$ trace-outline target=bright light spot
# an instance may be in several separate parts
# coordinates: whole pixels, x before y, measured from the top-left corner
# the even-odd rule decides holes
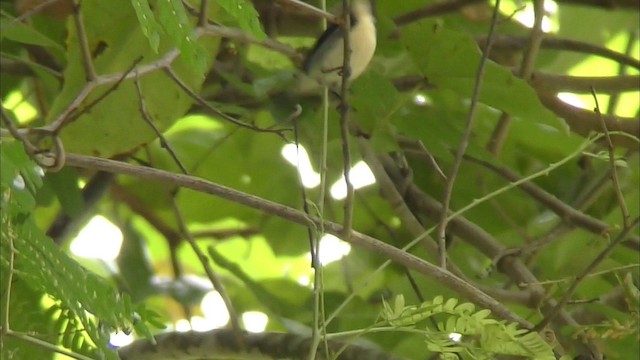
[[[319,185],[321,180],[319,173],[315,172],[311,163],[306,149],[302,146],[297,146],[294,144],[287,144],[282,149],[281,154],[289,163],[298,168],[303,186],[307,188],[313,188]]]
[[[309,286],[311,282],[309,276],[302,276],[298,277],[297,281],[300,285],[305,286]]]
[[[549,211],[540,214],[534,219],[534,223],[537,224],[545,224],[554,221],[554,222],[558,220],[558,216],[553,212]]]
[[[560,100],[568,104],[581,108],[585,108],[585,104],[584,103],[579,96],[571,93],[560,93],[557,95]]]
[[[422,106],[429,105],[432,103],[430,98],[423,94],[418,94],[414,96],[414,103],[419,106]]]
[[[34,170],[38,176],[43,177],[45,176],[45,172],[44,172],[43,168],[37,165],[35,165],[34,168]]]
[[[462,338],[462,334],[458,333],[450,333],[448,338],[454,342],[459,342]]]
[[[375,183],[375,178],[369,167],[362,161],[361,161],[351,168],[350,173],[350,180],[353,185],[354,189],[358,189]],[[332,185],[330,191],[333,198],[339,200],[345,198],[347,194],[346,183],[343,175],[342,178],[338,181]]]
[[[224,303],[223,299],[217,291],[209,291],[203,298],[201,304],[201,309],[204,315],[208,322],[212,324],[213,328],[217,328],[222,327],[228,323],[229,319],[229,314]]]
[[[330,234],[326,234],[321,238],[320,243],[320,248],[319,257],[321,265],[326,265],[332,262],[339,260],[350,253],[351,245]]]
[[[120,347],[125,346],[133,342],[134,339],[132,335],[128,335],[122,332],[117,332],[119,333],[112,333],[110,336],[110,344],[116,347]]]
[[[19,123],[25,123],[30,121],[34,119],[37,115],[37,110],[27,101],[25,101],[23,94],[19,91],[14,91],[8,95],[3,105],[8,109],[12,110],[16,117]]]
[[[191,326],[190,322],[186,319],[181,319],[177,321],[175,325],[175,330],[178,332],[186,332],[191,330]]]
[[[18,174],[14,179],[12,183],[13,183],[13,187],[17,189],[18,190],[24,190],[26,185],[24,178],[20,175]]]
[[[550,17],[554,15],[557,11],[558,7],[554,1],[546,0],[544,4],[545,15],[542,20],[542,31],[547,33],[553,30],[557,30],[557,26],[552,21]],[[528,3],[518,11],[515,12],[514,19],[519,22],[526,27],[531,28],[534,26],[535,19],[535,15],[532,3]]]
[[[76,238],[72,241],[70,248],[73,254],[81,257],[101,259],[105,261],[112,261],[118,256],[123,240],[123,236],[119,228],[102,216],[98,215],[92,218],[79,233]]]
[[[214,324],[206,318],[199,316],[193,316],[191,319],[191,326],[193,330],[199,332],[203,332],[211,330],[216,328]]]
[[[243,174],[240,178],[241,183],[247,185],[251,183],[251,177],[249,175]]]
[[[544,4],[544,8],[547,14],[556,14],[558,10],[558,6],[556,2],[551,0],[546,0]]]
[[[255,333],[263,332],[268,322],[268,316],[262,312],[256,311],[249,311],[242,314],[242,319],[247,331]]]

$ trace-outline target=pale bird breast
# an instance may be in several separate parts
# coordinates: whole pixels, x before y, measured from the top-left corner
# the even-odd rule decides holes
[[[352,51],[350,59],[351,75],[350,79],[352,80],[356,78],[366,69],[374,54],[376,46],[376,30],[372,19],[368,18],[359,20],[351,30],[350,43]],[[344,41],[340,40],[338,45],[331,49],[331,53],[327,54],[326,59],[332,59],[326,62],[322,68],[322,73],[327,74],[331,74],[329,82],[341,82],[340,68],[342,68],[344,59]]]
[[[351,69],[351,78],[352,80],[358,77],[367,67],[375,52],[376,46],[376,30],[372,18],[368,17],[368,18],[360,20],[351,31],[350,42],[352,52],[350,61]]]
[[[313,65],[306,69],[309,78],[303,79],[298,83],[298,92],[303,93],[311,92],[318,88],[318,80],[323,85],[331,87],[336,87],[340,85],[342,80],[342,74],[341,70],[344,62],[344,42],[342,38],[336,39],[337,43],[324,53],[319,60],[322,64],[321,66]],[[355,79],[365,71],[375,52],[376,46],[376,31],[373,16],[362,16],[354,25],[351,29],[350,42],[352,51],[350,59],[351,75],[351,80]],[[318,50],[321,53],[324,47]]]

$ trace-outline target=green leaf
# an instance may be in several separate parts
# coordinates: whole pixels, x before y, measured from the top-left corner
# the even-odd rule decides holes
[[[222,8],[230,15],[236,19],[240,28],[249,33],[259,40],[263,40],[267,37],[262,28],[258,19],[260,17],[250,1],[242,0],[220,0],[215,3]]]
[[[352,117],[364,131],[370,135],[375,146],[379,152],[398,151],[398,146],[395,140],[395,135],[392,124],[402,120],[401,113],[408,102],[408,96],[401,96],[397,90],[390,81],[379,74],[372,71],[364,74],[354,82],[351,88],[353,92],[351,100],[354,109]]]
[[[188,19],[184,5],[181,0],[160,0],[156,2],[158,9],[158,20],[174,43],[179,49],[188,64],[195,68],[197,73],[204,73],[207,67],[207,53],[203,47],[197,42],[194,30]]]
[[[95,88],[80,106],[80,110],[101,98],[91,109],[66,126],[60,133],[66,151],[108,157],[127,152],[151,141],[157,135],[143,118],[140,110],[139,95],[133,80],[128,80],[118,84],[109,84]],[[142,57],[141,65],[155,63],[175,47],[167,34],[162,34],[158,54],[153,50],[140,27],[138,20],[129,0],[113,0],[106,2],[86,2],[80,9],[84,19],[87,39],[92,49],[103,48],[92,60],[98,74],[120,76]],[[140,86],[146,112],[160,131],[165,130],[183,116],[194,100],[162,71],[158,70],[140,77]],[[64,72],[64,84],[61,92],[57,95],[46,120],[51,123],[74,101],[87,83],[82,64],[82,55],[74,27],[69,27],[67,58],[69,63]],[[193,66],[183,55],[175,59],[171,66],[181,81],[193,91],[198,92],[204,80],[204,71]],[[200,40],[211,53],[203,57],[208,64],[212,61],[219,39],[208,38]],[[116,21],[119,26],[112,26]]]
[[[155,18],[155,16],[151,9],[147,0],[130,0],[135,10],[139,23],[144,34],[148,38],[151,48],[157,53],[160,42],[160,33],[162,32],[162,28]]]
[[[215,246],[209,246],[207,249],[209,255],[217,265],[228,271],[236,277],[269,309],[275,313],[283,316],[291,306],[297,306],[289,299],[285,294],[300,293],[300,285],[285,280],[267,281],[263,281],[259,282],[253,279],[237,264],[229,260],[216,250]],[[300,296],[296,296],[296,300],[301,300]]]
[[[14,262],[13,270],[17,278],[28,283],[32,290],[49,294],[52,298],[60,300],[72,313],[72,319],[77,319],[85,331],[79,331],[79,327],[69,323],[63,324],[65,330],[61,335],[62,344],[72,350],[73,338],[83,333],[90,337],[101,353],[109,359],[116,359],[116,354],[107,347],[108,339],[101,336],[97,329],[97,325],[94,320],[89,317],[87,311],[91,312],[97,316],[103,316],[108,323],[114,311],[105,312],[101,310],[100,301],[108,302],[109,292],[99,286],[104,282],[90,274],[67,256],[34,225],[32,217],[27,218],[22,224],[16,224],[3,213],[2,220],[2,247],[0,253],[0,265],[3,271],[10,271],[11,256]]]
[[[53,48],[59,51],[64,51],[64,49],[57,43],[46,35],[20,21],[15,21],[15,18],[3,14],[3,16],[0,22],[0,27],[2,27],[2,31],[0,33],[0,39],[5,38],[21,43]]]
[[[476,43],[469,35],[445,28],[433,21],[422,21],[403,28],[401,39],[415,63],[424,75],[436,86],[453,90],[468,98],[472,97],[482,55]],[[538,99],[535,91],[524,81],[518,78],[505,68],[491,61],[487,61],[479,98],[481,102],[515,116],[542,123],[565,130],[563,125],[554,114],[544,107]]]
[[[7,272],[3,267],[0,271],[0,277],[2,280],[0,287],[3,291],[1,304],[3,309],[8,305],[10,310],[9,319],[5,319],[5,311],[0,311],[0,319],[4,325],[6,320],[11,330],[28,334],[41,334],[50,333],[52,328],[55,329],[60,328],[54,325],[56,321],[52,313],[47,310],[42,308],[42,301],[47,294],[32,290],[27,283],[23,281],[15,281],[16,277],[14,273],[11,289],[11,297],[8,304],[6,303],[6,289],[9,289],[8,280],[9,270]],[[54,354],[50,351],[46,349],[10,336],[3,336],[3,347],[0,353],[2,359],[29,359],[50,360],[54,358]],[[5,355],[10,354],[14,357],[8,356]],[[2,242],[5,238],[3,235]]]
[[[61,337],[62,344],[74,351],[85,353],[89,351],[96,351],[107,359],[117,359],[117,355],[109,346],[109,332],[118,329],[128,328],[137,315],[125,311],[123,295],[116,292],[114,288],[103,279],[85,269],[54,244],[36,225],[31,215],[20,223],[16,222],[3,210],[1,216],[2,241],[0,251],[0,266],[3,272],[14,271],[14,281],[26,282],[33,291],[45,293],[54,301],[59,301],[62,309],[68,310],[69,323],[57,322],[62,326]],[[84,339],[77,339],[84,336],[88,337],[94,345],[90,349]],[[106,328],[111,331],[102,331],[101,328]],[[140,326],[144,326],[143,318]]]

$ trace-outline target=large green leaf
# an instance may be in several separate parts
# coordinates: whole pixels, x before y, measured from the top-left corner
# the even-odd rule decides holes
[[[248,33],[261,40],[267,38],[260,24],[258,14],[251,1],[243,0],[218,0],[216,3],[235,19],[238,23],[239,27]]]
[[[439,87],[447,88],[455,91],[470,100],[475,85],[481,59],[481,54],[475,41],[467,35],[444,27],[432,21],[422,21],[402,29],[401,40],[425,77],[432,83]],[[534,90],[522,80],[513,75],[510,71],[488,60],[486,64],[480,95],[480,101],[490,106],[507,112],[511,115],[524,118],[528,120],[548,124],[558,128],[562,125],[551,112],[542,106]]]
[[[144,121],[140,111],[139,97],[133,79],[122,82],[114,91],[114,83],[97,87],[80,106],[81,110],[104,95],[96,105],[65,128],[61,133],[67,151],[108,157],[130,151],[156,137],[150,126]],[[175,47],[167,35],[162,36],[158,53],[151,47],[142,30],[130,2],[126,0],[115,0],[107,2],[88,2],[81,7],[82,16],[84,20],[89,50],[98,75],[121,74],[130,69],[138,59],[142,59],[140,65],[157,62]],[[140,85],[146,111],[161,132],[179,119],[191,105],[192,99],[166,74],[159,69],[154,72],[140,77]],[[74,27],[69,27],[69,35],[67,55],[68,65],[64,73],[65,80],[63,89],[56,99],[48,118],[49,123],[54,120],[79,94],[86,81],[77,34]],[[194,68],[190,59],[179,57],[173,63],[172,68],[186,85],[197,92],[204,79],[204,68]],[[201,41],[198,46],[206,46],[212,51],[205,61],[210,64],[217,41]]]

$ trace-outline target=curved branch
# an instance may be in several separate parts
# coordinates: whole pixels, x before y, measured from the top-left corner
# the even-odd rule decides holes
[[[272,332],[254,333],[242,332],[243,344],[238,341],[230,329],[217,329],[205,332],[174,332],[162,334],[155,336],[156,344],[144,338],[117,350],[121,360],[172,360],[178,358],[186,360],[190,359],[233,358],[253,359],[266,357],[276,359],[286,358],[297,359],[306,359],[311,343],[311,337],[289,333],[278,333]],[[330,340],[327,342],[329,354],[325,357],[321,351],[315,359],[372,360],[401,360],[401,358],[392,356],[370,348]]]
[[[435,4],[431,4],[423,8],[417,9],[406,13],[396,17],[393,20],[397,26],[404,26],[422,19],[425,18],[441,15],[458,10],[466,6],[482,2],[482,0],[451,0],[453,1],[436,2]]]
[[[640,6],[640,2],[637,0],[557,0],[558,3],[565,4],[571,4],[588,6],[597,7],[608,9],[624,8],[633,9],[637,10]]]
[[[640,61],[621,53],[596,45],[574,40],[549,36],[545,36],[540,45],[542,49],[570,51],[594,55],[609,59],[618,63],[633,67],[640,70]],[[524,36],[514,36],[504,35],[496,37],[494,41],[494,47],[498,50],[505,50],[522,51],[526,49],[528,42],[528,38]],[[486,41],[486,36],[480,36],[475,38],[481,48],[483,48]]]
[[[579,93],[590,93],[593,87],[599,93],[613,93],[633,91],[640,91],[640,75],[627,75],[603,77],[582,77],[566,75],[558,75],[539,72],[534,72],[530,80],[530,84],[535,88],[550,93],[568,92]]]
[[[538,96],[544,106],[552,111],[557,115],[565,119],[572,131],[584,136],[588,136],[593,132],[603,132],[602,125],[602,121],[604,121],[609,132],[623,132],[632,136],[633,138],[621,135],[611,134],[612,145],[625,147],[635,151],[638,151],[638,139],[640,139],[640,119],[624,118],[602,114],[598,114],[594,112],[567,104],[558,98],[555,94],[539,91]]]
[[[562,220],[600,236],[607,234],[615,228],[608,224],[576,209],[546,191],[532,182],[522,182],[517,187],[528,194],[537,201],[543,204],[561,218]],[[465,159],[469,161],[480,165],[492,171],[512,183],[521,181],[522,177],[509,168],[497,166],[489,162],[465,154]],[[633,250],[640,251],[640,249],[633,247],[634,243],[630,241],[625,243]]]
[[[71,154],[67,154],[66,165],[82,168],[92,169],[133,176],[142,179],[166,183],[219,197],[304,226],[322,227],[327,233],[337,236],[343,235],[344,229],[342,225],[310,216],[298,210],[220,185],[196,177],[172,173],[157,169],[132,165],[127,163],[94,157]],[[518,323],[521,327],[529,329],[533,325],[514,313],[501,303],[455,275],[402,250],[369,236],[353,230],[348,240],[353,245],[369,250],[417,272],[423,274],[447,287],[480,306],[491,310],[496,317],[512,322]]]
[[[538,284],[535,276],[527,266],[518,258],[514,256],[505,256],[498,265],[498,269],[516,282],[532,284],[528,289],[530,291],[528,300],[520,298],[519,301],[526,301],[529,307],[537,308],[541,306],[544,311],[551,311],[557,303],[554,299],[544,300],[547,296],[544,288]],[[478,249],[486,256],[493,259],[504,256],[506,248],[490,234],[474,223],[461,216],[457,215],[451,219],[448,229],[450,233],[459,237],[472,246]],[[443,208],[442,204],[432,197],[424,192],[414,183],[406,185],[396,166],[392,164],[385,164],[385,170],[397,186],[406,187],[405,199],[422,214],[433,221],[438,221]],[[568,312],[561,310],[559,314],[563,323],[574,326],[578,325]]]

